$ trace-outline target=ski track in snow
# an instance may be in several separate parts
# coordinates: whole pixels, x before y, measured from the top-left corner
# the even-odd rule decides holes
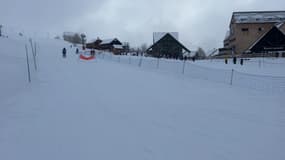
[[[177,159],[181,160],[185,159],[213,159],[250,160],[254,159],[263,160],[273,159],[278,160],[285,160],[285,118],[284,95],[272,95],[264,92],[252,90],[196,79],[185,79],[171,75],[98,59],[90,62],[80,61],[73,50],[68,49],[67,59],[62,58],[60,53],[61,49],[65,44],[60,41],[56,42],[42,41],[41,46],[41,51],[39,55],[39,72],[32,71],[32,84],[20,83],[16,94],[4,95],[0,100],[0,159],[11,160],[25,159],[34,160],[60,160],[67,159],[71,160],[116,159],[139,159],[144,160],[157,159],[170,160]],[[10,83],[17,85],[14,80]]]

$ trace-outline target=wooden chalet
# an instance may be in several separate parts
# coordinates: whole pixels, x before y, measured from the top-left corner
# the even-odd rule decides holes
[[[186,53],[190,53],[192,52],[183,45],[174,37],[169,33],[166,33],[163,37],[156,42],[149,48],[148,48],[146,52],[150,55],[154,57],[161,57],[170,58],[174,58],[178,59],[179,58],[183,58],[183,55]]]
[[[113,52],[115,54],[120,54],[125,51],[125,50],[122,43],[116,38],[112,39],[100,40],[102,39],[97,38],[97,39],[90,42],[86,44],[86,47],[90,49],[106,50],[107,51]]]
[[[100,47],[100,43],[103,41],[101,39],[97,38],[96,40],[92,40],[86,44],[86,48],[91,49],[98,49],[99,51]]]
[[[262,36],[250,47],[248,52],[251,54],[262,54],[265,56],[281,56],[285,57],[285,36],[284,32],[281,31],[278,26],[274,26],[266,33]]]
[[[102,40],[102,42],[100,44],[100,48],[103,50],[107,50],[112,51],[114,47],[114,45],[122,45],[122,43],[116,38],[112,39],[110,39]]]

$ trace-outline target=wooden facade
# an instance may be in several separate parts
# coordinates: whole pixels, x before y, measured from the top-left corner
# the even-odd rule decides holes
[[[98,38],[98,39],[92,42],[90,42],[86,44],[86,48],[91,49],[98,49],[99,51],[100,47],[100,42],[101,44],[102,40]]]
[[[275,26],[263,36],[255,43],[249,49],[251,54],[260,53],[266,53],[268,54],[273,53],[273,55],[275,55],[281,53],[282,55],[285,54],[285,35],[280,29]]]
[[[105,40],[102,40],[98,38],[98,39],[92,42],[86,44],[86,47],[90,49],[107,50],[105,51],[113,52],[115,54],[120,54],[125,51],[122,44],[117,38]]]
[[[116,38],[108,40],[103,40],[100,44],[100,49],[103,50],[107,50],[112,51],[114,47],[114,45],[122,45],[122,43]]]

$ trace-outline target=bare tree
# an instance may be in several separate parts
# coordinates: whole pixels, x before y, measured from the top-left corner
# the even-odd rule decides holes
[[[83,46],[86,42],[86,36],[83,32],[80,36],[81,36],[81,41]]]
[[[195,55],[195,58],[200,59],[205,59],[206,58],[206,54],[204,50],[200,47],[199,47]]]
[[[140,48],[141,52],[145,53],[148,48],[147,44],[145,43],[143,44],[142,44]]]
[[[64,32],[63,37],[64,40],[74,44],[84,44],[86,41],[86,35],[82,33],[81,34],[77,33],[68,32]]]

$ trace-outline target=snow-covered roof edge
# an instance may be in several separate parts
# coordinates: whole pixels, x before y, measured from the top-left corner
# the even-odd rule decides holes
[[[177,40],[179,41],[179,33],[177,32],[154,32],[153,35],[153,43],[155,43],[165,36],[166,34],[170,34],[172,36]]]
[[[269,23],[280,22],[284,22],[285,20],[285,11],[250,11],[246,12],[233,12],[232,17],[232,21],[235,23]]]

